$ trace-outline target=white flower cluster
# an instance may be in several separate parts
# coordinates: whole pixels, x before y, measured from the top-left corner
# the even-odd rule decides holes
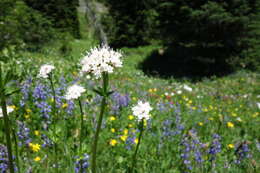
[[[83,87],[76,84],[73,85],[69,87],[68,88],[65,96],[66,100],[70,100],[79,98],[83,92],[84,93],[86,91],[84,87],[83,89]]]
[[[102,47],[97,47],[90,50],[87,54],[81,61],[82,68],[82,72],[90,73],[94,75],[96,78],[100,78],[103,72],[112,73],[115,67],[122,67],[122,62],[120,58],[122,57],[122,54],[119,52],[115,51],[109,47],[107,46],[100,46]]]
[[[49,73],[54,69],[56,68],[52,65],[44,64],[46,65],[42,65],[40,68],[40,71],[38,76],[43,78],[47,78]]]
[[[14,111],[14,108],[10,106],[7,106],[7,114],[8,114]],[[0,118],[4,117],[3,116],[3,112],[1,108],[0,109]]]
[[[137,117],[138,121],[142,121],[140,120],[144,119],[148,120],[150,118],[150,114],[149,113],[152,109],[152,108],[148,102],[146,102],[138,101],[138,104],[132,108],[133,114],[133,115]]]

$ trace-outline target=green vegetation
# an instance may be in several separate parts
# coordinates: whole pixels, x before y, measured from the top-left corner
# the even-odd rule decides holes
[[[77,39],[66,32],[60,32],[44,14],[30,8],[21,1],[4,0],[0,2],[0,7],[3,12],[0,21],[8,22],[1,26],[0,34],[4,37],[5,33],[9,33],[10,39],[1,40],[1,60],[0,84],[2,107],[0,113],[0,172],[7,172],[8,164],[8,151],[12,148],[15,172],[77,172],[91,172],[91,167],[98,173],[181,173],[186,172],[199,173],[218,172],[241,173],[248,172],[257,173],[260,168],[259,162],[260,158],[260,113],[260,81],[259,72],[254,72],[244,69],[228,74],[202,73],[209,64],[187,63],[175,61],[173,57],[182,57],[182,53],[187,54],[184,59],[197,50],[179,46],[175,49],[161,43],[131,48],[138,39],[129,40],[129,47],[121,47],[123,66],[107,76],[103,75],[104,82],[90,75],[81,73],[80,61],[92,48],[98,45],[83,14],[78,13],[81,39]],[[254,45],[249,52],[241,52],[252,55],[238,61],[244,67],[250,64],[254,67],[258,67],[258,53],[254,51],[258,46],[258,41],[252,36],[259,34],[257,20],[249,26],[254,30],[248,38],[250,43]],[[138,121],[132,108],[137,105],[139,100],[149,102],[153,109],[150,113],[150,119]],[[86,89],[78,99],[68,101],[65,97],[69,87],[77,83]],[[43,78],[39,76],[40,67],[46,63],[55,67],[47,78]],[[165,67],[176,70],[173,74],[171,70],[165,79],[160,71],[168,72]],[[143,43],[154,42],[145,34],[144,40],[139,40]],[[29,37],[15,31],[19,30],[30,32]],[[25,21],[39,21],[33,25],[29,25]],[[39,38],[47,36],[38,42],[34,34],[38,34]],[[11,138],[11,147],[7,141],[6,136]],[[98,122],[99,115],[103,116],[103,120]],[[186,66],[193,65],[194,71]],[[33,42],[40,48],[33,48]],[[101,130],[97,136],[97,126]],[[93,160],[93,150],[97,151]],[[42,31],[40,26],[47,28]],[[183,72],[191,71],[190,75]],[[19,24],[19,19],[25,22]],[[25,48],[20,44],[25,42]],[[98,145],[93,145],[98,140]],[[109,0],[103,0],[106,4]]]

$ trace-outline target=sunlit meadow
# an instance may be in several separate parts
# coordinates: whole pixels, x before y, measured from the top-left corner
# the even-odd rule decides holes
[[[84,40],[73,40],[72,45],[72,55],[62,57],[54,47],[46,47],[42,53],[23,53],[16,62],[16,71],[20,77],[9,80],[12,84],[6,83],[6,99],[10,131],[12,153],[15,172],[25,173],[48,172],[79,172],[120,173],[127,172],[150,173],[209,172],[230,172],[234,173],[259,172],[260,166],[260,89],[260,79],[259,74],[247,72],[238,72],[225,77],[218,78],[214,77],[205,79],[199,82],[192,83],[187,80],[177,80],[173,78],[166,80],[147,76],[138,68],[138,64],[144,60],[145,56],[157,48],[153,46],[131,49],[126,48],[121,50],[122,67],[113,69],[113,73],[109,73],[109,85],[104,83],[104,77],[102,71],[97,78],[94,74],[82,73],[81,59],[96,45]],[[3,111],[0,111],[0,172],[6,173],[8,168],[8,160]],[[142,111],[145,115],[140,117],[136,116],[136,109],[132,109],[141,102],[148,103]],[[96,167],[93,172],[93,147],[97,136],[99,140],[96,150]],[[103,114],[99,135],[96,135],[99,122],[99,116]],[[45,64],[52,65],[47,70],[40,72],[40,68]],[[15,93],[7,94],[13,85],[19,89]],[[6,71],[8,64],[2,64],[2,71]],[[100,113],[105,102],[104,113]],[[70,86],[74,86],[74,90],[69,91]],[[106,101],[102,102],[105,97]]]

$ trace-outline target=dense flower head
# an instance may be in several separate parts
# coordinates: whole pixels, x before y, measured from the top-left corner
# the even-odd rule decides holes
[[[52,65],[44,64],[46,65],[42,65],[40,68],[39,75],[37,76],[44,78],[48,78],[48,76],[51,72],[51,71],[55,69],[56,68]]]
[[[82,65],[82,70],[83,74],[84,72],[93,74],[96,78],[100,78],[103,72],[112,73],[115,67],[122,67],[122,62],[120,58],[122,57],[122,54],[119,52],[115,51],[108,46],[106,45],[102,45],[104,46],[94,48],[90,50],[84,58],[82,59],[80,64]]]
[[[137,117],[138,121],[143,120],[141,119],[145,119],[148,120],[150,117],[149,113],[152,109],[152,108],[149,103],[150,102],[146,102],[138,101],[138,104],[132,108],[133,114],[133,115]]]
[[[73,85],[69,87],[68,86],[67,92],[65,96],[65,97],[67,100],[78,99],[81,95],[83,93],[87,90],[81,86],[80,86],[76,84]]]

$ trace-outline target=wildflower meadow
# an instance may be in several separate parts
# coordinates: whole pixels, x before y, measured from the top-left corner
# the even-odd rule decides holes
[[[5,4],[0,1],[0,7],[4,12],[4,17],[0,16],[0,33],[4,41],[0,40],[0,173],[225,173],[260,173],[260,75],[258,70],[250,70],[245,67],[259,68],[257,56],[253,50],[258,46],[251,46],[251,56],[242,57],[245,53],[241,50],[257,40],[251,40],[249,44],[245,32],[249,32],[248,23],[254,21],[249,27],[257,25],[256,19],[259,2],[243,1],[212,2],[168,1],[135,2],[139,6],[128,0],[125,5],[111,0],[89,1],[54,1],[4,0]],[[237,70],[224,70],[227,62],[244,67]],[[151,65],[150,59],[156,62]],[[174,75],[167,76],[169,71]],[[200,75],[206,71],[208,75]],[[81,9],[77,11],[78,3]],[[165,71],[165,76],[159,73]],[[255,34],[251,30],[249,35]],[[214,74],[218,70],[221,74]]]

